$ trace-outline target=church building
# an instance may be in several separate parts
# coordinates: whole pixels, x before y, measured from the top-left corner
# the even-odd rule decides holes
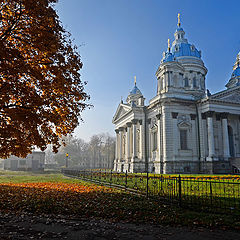
[[[149,105],[145,105],[144,96],[135,83],[125,102],[121,101],[113,118],[116,135],[116,154],[114,162],[114,170],[120,172],[148,172],[169,174],[174,173],[236,173],[240,171],[240,52],[237,56],[230,79],[226,85],[226,89],[220,92],[211,95],[205,85],[207,69],[201,58],[201,52],[185,38],[185,33],[178,18],[178,22],[172,45],[168,41],[168,49],[164,54],[156,73],[157,81],[157,95],[150,100]]]

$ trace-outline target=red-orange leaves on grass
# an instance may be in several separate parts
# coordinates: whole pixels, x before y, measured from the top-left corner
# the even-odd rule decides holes
[[[10,183],[0,184],[0,210],[23,212],[54,214],[58,214],[81,217],[97,217],[115,220],[136,221],[144,221],[146,220],[156,222],[160,212],[165,212],[164,207],[159,205],[159,203],[152,202],[144,197],[137,196],[118,191],[110,188],[94,185],[90,185],[46,182],[44,183]],[[174,216],[176,217],[175,211]]]
[[[98,204],[99,199],[104,200],[104,193],[111,195],[112,189],[107,188],[95,185],[68,184],[66,183],[54,183],[48,182],[46,183],[4,183],[0,184],[0,208],[5,209],[17,211],[25,211],[47,213],[75,214],[80,213],[86,210],[86,206],[92,208],[93,212]]]
[[[36,146],[42,150],[46,149],[47,144],[53,144],[53,151],[57,151],[61,137],[73,132],[78,124],[80,113],[88,106],[85,102],[89,97],[84,91],[84,83],[80,81],[80,76],[79,71],[82,67],[81,60],[76,48],[72,43],[70,35],[63,27],[53,6],[58,0],[0,0],[0,116],[0,158],[6,158],[11,154],[24,157],[31,152],[33,146]]]

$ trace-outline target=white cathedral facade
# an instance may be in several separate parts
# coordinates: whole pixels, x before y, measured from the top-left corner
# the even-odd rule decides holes
[[[226,89],[212,95],[206,90],[205,83],[207,69],[201,58],[201,52],[185,38],[185,34],[179,19],[172,46],[168,45],[168,49],[164,54],[156,74],[157,80],[157,95],[149,101],[149,105],[145,105],[143,95],[136,85],[136,81],[133,89],[128,96],[126,102],[121,101],[113,118],[116,135],[116,154],[114,162],[114,170],[121,172],[135,172],[174,173],[226,173],[239,172],[240,167],[240,57],[239,53],[230,79],[226,85]]]

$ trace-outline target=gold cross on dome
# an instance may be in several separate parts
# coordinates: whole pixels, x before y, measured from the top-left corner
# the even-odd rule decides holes
[[[134,76],[134,83],[136,87],[136,76]]]
[[[178,13],[178,26],[180,27],[181,24],[180,19],[180,13]]]
[[[168,39],[168,51],[170,51],[170,39]]]

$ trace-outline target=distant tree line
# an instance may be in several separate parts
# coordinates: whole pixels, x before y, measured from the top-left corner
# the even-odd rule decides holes
[[[91,137],[89,142],[87,142],[82,139],[71,136],[67,136],[64,140],[65,142],[65,146],[62,146],[57,154],[52,153],[51,149],[49,147],[46,151],[46,166],[54,165],[60,167],[65,167],[67,162],[68,167],[85,168],[84,169],[88,168],[92,169],[101,168],[113,168],[113,162],[115,154],[115,138],[105,133],[102,134],[98,134]]]

